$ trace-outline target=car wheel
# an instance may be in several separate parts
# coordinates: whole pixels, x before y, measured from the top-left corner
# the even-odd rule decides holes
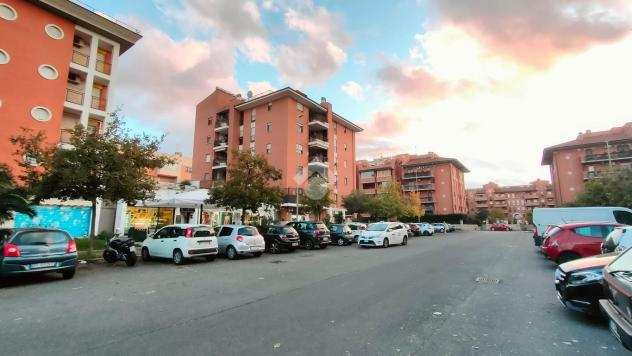
[[[381,247],[385,248],[388,248],[389,246],[389,242],[388,238],[384,238],[383,242],[383,246]]]
[[[402,246],[408,245],[407,244],[407,236],[404,236],[403,240],[402,241]]]
[[[236,249],[232,246],[229,246],[226,250],[226,257],[230,260],[234,260],[238,257]]]
[[[174,264],[178,265],[182,265],[184,263],[184,259],[182,251],[178,249],[175,249],[173,253],[173,260]]]
[[[137,261],[137,256],[135,252],[131,252],[127,254],[125,264],[129,267],[131,267],[135,265]]]
[[[346,243],[344,239],[339,238],[337,241],[337,245],[339,246],[343,246],[347,244]]]
[[[149,251],[147,247],[143,247],[141,250],[141,257],[143,261],[150,261],[151,259],[151,257]]]
[[[269,249],[272,254],[277,254],[281,251],[280,250],[278,243],[275,241],[273,241],[270,246],[270,249]]]
[[[571,252],[564,252],[558,257],[557,262],[558,264],[562,264],[566,262],[567,262],[581,258],[581,256],[575,253]]]
[[[216,256],[217,255],[209,255],[205,257],[206,261],[211,262],[215,260]]]
[[[323,244],[319,245],[320,249],[326,249],[328,246],[328,244]]]
[[[309,240],[306,240],[304,243],[304,248],[308,250],[310,250],[314,249],[314,245],[313,241]]]
[[[74,267],[73,269],[65,271],[62,272],[62,275],[63,279],[68,280],[73,278],[76,272],[76,270]]]

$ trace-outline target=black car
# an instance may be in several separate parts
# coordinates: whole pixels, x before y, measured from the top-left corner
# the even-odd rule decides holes
[[[313,249],[318,246],[322,249],[326,248],[330,242],[330,233],[325,224],[321,222],[298,221],[288,223],[287,226],[292,226],[299,234],[301,247],[308,249]]]
[[[340,246],[349,245],[354,242],[354,236],[353,232],[350,227],[345,224],[333,224],[330,226],[330,230],[331,238],[332,242]]]
[[[410,223],[412,224],[407,224],[407,225],[409,228],[410,233],[414,236],[421,236],[421,230],[419,225],[415,223]]]
[[[298,233],[292,226],[273,226],[268,228],[267,232],[263,235],[265,240],[266,250],[274,254],[278,253],[282,251],[287,251],[291,252],[299,248],[300,239]]]
[[[0,278],[13,275],[21,275],[35,273],[45,273],[54,272],[61,273],[64,279],[70,279],[74,277],[78,259],[75,241],[67,232],[55,229],[25,228],[14,228],[10,229],[0,229],[0,248],[3,252],[0,256]]]
[[[600,313],[598,300],[603,298],[603,290],[602,286],[603,276],[602,272],[604,267],[614,260],[617,256],[616,252],[574,260],[560,265],[555,272],[555,286],[559,300],[566,308],[588,314],[595,315],[599,315]]]
[[[627,349],[632,351],[632,249],[628,249],[607,266],[603,271],[605,298],[598,301],[602,312],[608,317],[609,327],[612,333],[622,344]]]

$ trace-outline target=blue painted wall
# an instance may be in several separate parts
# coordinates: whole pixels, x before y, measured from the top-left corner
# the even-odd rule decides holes
[[[53,206],[52,206],[35,206],[37,216],[31,219],[26,215],[18,213],[15,215],[14,224],[15,227],[37,227],[56,228],[64,230],[74,237],[87,237],[90,231],[91,211],[90,207]]]

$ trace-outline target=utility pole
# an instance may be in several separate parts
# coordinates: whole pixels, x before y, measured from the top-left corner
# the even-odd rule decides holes
[[[298,221],[299,211],[299,199],[300,187],[297,186],[296,191],[296,221]]]

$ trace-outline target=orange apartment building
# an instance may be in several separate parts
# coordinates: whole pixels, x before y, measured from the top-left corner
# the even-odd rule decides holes
[[[621,165],[630,167],[632,160],[632,121],[622,126],[603,131],[593,132],[589,130],[579,134],[575,140],[570,141],[553,146],[545,148],[543,152],[542,165],[549,165],[556,205],[574,202],[578,194],[582,192],[586,181],[599,178],[602,173],[611,167]]]
[[[425,213],[441,215],[450,214],[463,214],[467,213],[466,191],[464,181],[464,173],[470,172],[458,159],[442,157],[434,153],[430,152],[424,155],[412,155],[404,154],[372,161],[358,161],[358,188],[362,193],[374,195],[380,190],[381,186],[390,181],[396,181],[401,184],[403,193],[407,195],[413,192],[419,193]]]
[[[328,178],[336,208],[340,208],[343,197],[351,193],[356,186],[355,163],[355,135],[363,129],[334,112],[331,104],[324,98],[317,102],[298,90],[287,87],[282,89],[253,97],[244,98],[239,94],[234,94],[219,88],[197,105],[196,112],[192,180],[199,180],[202,188],[227,179],[227,169],[231,163],[231,150],[247,150],[263,155],[274,166],[282,172],[280,186],[286,193],[282,215],[296,208],[297,191],[300,197],[307,185],[307,178],[316,173]]]
[[[527,185],[501,186],[493,182],[489,182],[481,188],[467,190],[468,206],[469,213],[475,213],[480,210],[484,209],[489,210],[495,208],[502,210],[508,219],[513,219],[522,220],[527,212],[536,207],[555,207],[555,200],[552,185],[547,181],[539,179]]]
[[[0,119],[2,126],[0,133],[0,162],[16,168],[14,150],[9,141],[10,137],[20,132],[22,127],[38,132],[43,131],[49,144],[63,144],[68,142],[68,130],[79,124],[98,132],[104,125],[110,106],[109,99],[118,58],[141,38],[139,32],[86,6],[67,0],[1,0],[0,5],[0,86]]]
[[[175,162],[158,169],[153,170],[150,174],[155,177],[160,186],[171,186],[186,181],[191,181],[192,177],[192,161],[191,157],[183,156],[182,152],[177,152],[170,156]]]

